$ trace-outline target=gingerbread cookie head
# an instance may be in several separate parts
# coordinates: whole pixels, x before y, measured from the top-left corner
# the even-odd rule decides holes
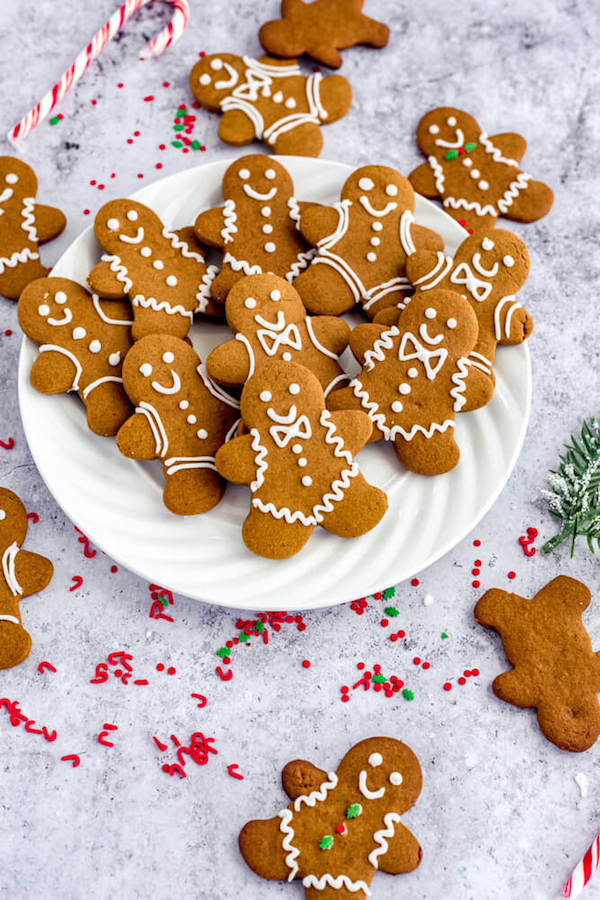
[[[281,336],[288,325],[303,322],[306,316],[306,311],[298,293],[287,281],[272,275],[253,275],[240,280],[229,293],[226,303],[226,316],[228,324],[234,333],[240,332],[252,337],[256,336],[260,342],[260,336],[265,330],[270,333],[274,331]],[[285,341],[280,341],[283,351]]]
[[[504,297],[511,297],[522,287],[528,276],[530,268],[530,260],[527,247],[517,235],[503,229],[494,229],[482,234],[473,234],[461,244],[454,258],[454,264],[450,280],[452,288],[460,292],[473,303],[476,309],[478,304],[490,299],[496,302]]]
[[[341,194],[342,200],[349,200],[358,205],[367,216],[374,220],[387,223],[388,219],[395,220],[406,210],[413,211],[415,202],[414,197],[414,191],[408,180],[395,170],[385,166],[364,166],[354,171],[344,183]]]
[[[363,812],[383,817],[386,811],[391,810],[399,814],[404,813],[414,805],[421,791],[422,783],[422,773],[417,757],[405,743],[389,738],[375,738],[364,740],[352,747],[340,764],[337,771],[339,787],[349,793],[358,791],[356,798],[363,808]]]
[[[260,154],[251,154],[236,160],[227,170],[223,179],[223,195],[226,200],[233,200],[239,213],[255,215],[259,224],[263,224],[263,220],[271,219],[274,208],[279,217],[289,217],[289,201],[293,195],[293,181],[286,169],[278,162],[271,157]],[[270,208],[269,216],[263,210],[267,204]]]
[[[38,186],[37,177],[31,167],[18,158],[6,156],[0,156],[0,209],[4,215],[9,217],[20,214],[25,198],[35,198]]]
[[[216,53],[201,58],[194,66],[190,75],[190,84],[192,92],[198,101],[206,108],[213,111],[219,110],[222,101],[237,87],[245,82],[246,63],[242,57],[227,53]]]
[[[250,429],[254,429],[268,437],[279,447],[286,447],[292,439],[293,434],[303,432],[312,435],[319,423],[319,418],[324,406],[323,391],[317,379],[303,366],[289,362],[271,362],[261,368],[260,373],[248,380],[242,395],[240,409],[243,421]]]
[[[481,129],[477,121],[470,115],[460,110],[449,107],[440,107],[429,112],[420,120],[417,130],[417,143],[422,152],[427,155],[446,157],[448,153],[453,151],[455,155],[464,148],[468,151],[473,148],[479,138]]]

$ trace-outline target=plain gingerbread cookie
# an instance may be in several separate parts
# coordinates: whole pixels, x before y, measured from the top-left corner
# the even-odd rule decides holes
[[[259,39],[264,49],[271,55],[288,59],[306,54],[326,66],[337,70],[343,63],[339,51],[361,44],[383,49],[389,41],[389,27],[365,15],[362,11],[364,0],[315,0],[311,3],[300,0],[281,0],[281,19],[265,23],[259,30]]]
[[[323,77],[318,71],[307,77],[303,75],[295,60],[280,60],[266,56],[256,59],[225,53],[208,55],[197,62],[190,73],[191,90],[199,104],[210,111],[223,112],[218,131],[219,137],[226,143],[238,146],[261,140],[273,149],[276,154],[316,157],[320,154],[323,144],[321,125],[336,121],[346,114],[352,104],[352,88],[346,79],[339,75]]]
[[[356,537],[370,531],[382,518],[387,508],[387,497],[382,491],[366,482],[353,458],[368,440],[371,432],[371,423],[366,413],[355,411],[330,413],[325,408],[323,391],[316,377],[305,367],[292,362],[273,361],[267,363],[246,382],[241,399],[242,420],[249,433],[235,438],[219,450],[216,457],[217,470],[229,481],[251,486],[251,510],[243,525],[242,535],[247,547],[257,555],[277,559],[289,557],[301,550],[317,524],[340,537]]]
[[[296,760],[287,764],[282,773],[283,788],[292,801],[272,819],[249,821],[239,835],[239,847],[244,860],[257,875],[270,880],[301,880],[307,900],[366,900],[372,879],[377,870],[393,875],[414,871],[421,861],[422,849],[413,834],[402,824],[401,816],[415,804],[422,788],[422,773],[418,759],[410,748],[398,740],[386,737],[374,737],[359,742],[350,749],[334,772],[327,772],[304,760]]]
[[[21,600],[43,590],[49,583],[53,574],[53,565],[46,557],[20,549],[26,538],[28,525],[27,512],[18,496],[6,488],[0,488],[0,553],[2,565],[0,580],[0,669],[10,668],[22,662],[29,654],[31,647],[31,637],[23,626],[19,606]]]
[[[64,230],[66,223],[65,215],[56,208],[35,203],[38,184],[34,171],[23,160],[3,155],[0,159],[0,294],[10,299],[18,299],[25,286],[35,279],[47,275],[48,269],[41,264],[38,246],[53,239]]]
[[[440,197],[445,210],[467,230],[479,231],[492,229],[499,216],[524,222],[532,222],[547,214],[553,203],[553,192],[547,185],[534,179],[519,168],[519,163],[526,150],[526,139],[515,133],[504,133],[489,137],[472,116],[458,109],[442,107],[428,112],[420,121],[417,130],[417,144],[427,160],[408,176],[416,192],[428,197]]]

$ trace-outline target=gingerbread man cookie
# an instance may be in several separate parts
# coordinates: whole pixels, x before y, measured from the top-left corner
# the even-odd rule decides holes
[[[38,182],[34,171],[20,159],[7,156],[0,156],[0,294],[10,299],[18,299],[22,290],[33,280],[46,275],[49,270],[41,264],[38,245],[50,241],[62,232],[66,224],[65,215],[56,208],[35,203]]]
[[[0,577],[0,669],[6,669],[21,663],[29,654],[31,647],[31,637],[23,626],[19,606],[21,600],[42,590],[47,586],[53,576],[53,565],[48,559],[40,555],[20,549],[26,538],[28,523],[26,510],[17,495],[5,488],[0,488],[0,554],[2,566],[2,573]]]
[[[531,176],[521,171],[519,163],[526,150],[526,140],[516,133],[504,133],[489,137],[474,118],[463,111],[452,108],[441,107],[428,112],[420,121],[417,130],[417,144],[428,160],[409,175],[409,179],[417,192],[427,197],[438,197],[442,200],[444,209],[464,227],[473,231],[490,230],[499,216],[523,222],[535,221],[545,215],[551,208],[553,201],[553,191],[542,182],[532,180]]]
[[[75,282],[65,278],[50,277],[36,280],[26,287],[19,300],[18,317],[23,332],[39,345],[39,354],[32,367],[30,378],[34,388],[45,395],[77,391],[86,408],[88,427],[100,436],[113,436],[130,414],[131,408],[122,385],[122,363],[131,345],[131,309],[126,301],[114,302],[100,299]]]
[[[342,58],[339,51],[360,44],[381,48],[387,45],[389,38],[389,27],[361,13],[365,0],[316,0],[308,3],[303,0],[281,0],[281,19],[267,22],[260,28],[259,39],[265,50],[271,55],[288,59],[306,54],[326,66],[337,70],[342,64]]]
[[[467,358],[475,344],[477,336],[477,320],[468,302],[457,293],[436,290],[428,294],[417,294],[399,317],[396,325],[361,324],[350,335],[350,347],[363,369],[348,387],[331,393],[327,405],[334,410],[353,408],[366,410],[374,424],[370,441],[382,439],[392,442],[398,458],[409,470],[426,475],[443,474],[458,464],[460,452],[453,435],[454,415],[464,404],[465,380],[468,373]]]
[[[358,411],[328,412],[325,408],[323,391],[316,376],[303,366],[293,362],[269,361],[246,382],[241,399],[242,420],[250,432],[235,438],[219,450],[216,457],[217,470],[230,482],[250,485],[251,510],[243,525],[242,536],[248,548],[258,555],[276,559],[288,557],[302,549],[317,524],[341,537],[356,537],[372,529],[382,518],[387,508],[387,497],[382,491],[366,482],[352,456],[367,442],[371,431],[371,422],[366,414]]]
[[[585,751],[594,744],[600,733],[600,705],[597,698],[600,688],[600,652],[593,652],[590,638],[582,622],[582,614],[588,608],[591,598],[590,590],[582,583],[566,576],[557,576],[530,599],[498,589],[488,590],[477,603],[474,613],[476,621],[500,634],[506,655],[513,668],[497,677],[493,683],[493,691],[500,699],[519,707],[536,708],[539,726],[546,738],[562,749],[577,752]]]
[[[135,414],[124,423],[117,435],[117,445],[122,454],[133,459],[160,459],[165,479],[164,504],[172,512],[179,515],[193,515],[206,512],[218,503],[224,493],[224,485],[215,468],[215,453],[234,431],[239,420],[239,404],[211,382],[195,351],[187,342],[169,335],[149,335],[137,342],[128,354],[123,367],[124,388],[135,406]]]
[[[194,227],[197,238],[205,244],[224,250],[224,255],[221,272],[212,283],[211,292],[214,299],[221,304],[225,302],[228,292],[239,279],[245,276],[270,272],[292,281],[305,268],[314,255],[314,250],[308,246],[298,229],[301,209],[306,204],[299,204],[293,195],[293,183],[290,175],[282,165],[271,157],[256,154],[243,157],[233,163],[226,171],[223,180],[224,205],[198,214]]]
[[[441,250],[444,242],[435,232],[414,224],[415,194],[409,181],[392,168],[381,166],[365,166],[353,172],[342,187],[341,200],[333,206],[309,205],[301,212],[300,228],[305,238],[318,249],[309,268],[296,279],[295,285],[309,311],[318,314],[340,315],[359,303],[370,319],[383,308],[393,306],[412,289],[405,273],[406,259],[418,248]]]
[[[309,368],[319,381],[326,397],[333,389],[350,380],[340,366],[338,358],[348,344],[350,328],[341,318],[330,316],[309,317],[297,292],[288,282],[273,275],[255,275],[241,279],[230,292],[226,302],[226,318],[235,338],[213,349],[206,361],[207,371],[216,381],[229,386],[240,386],[269,360],[295,361]]]
[[[468,357],[469,374],[466,383],[464,412],[483,407],[491,398],[495,385],[493,366],[497,344],[519,344],[529,337],[533,329],[533,319],[514,296],[524,284],[529,273],[530,263],[527,247],[519,237],[505,230],[494,229],[469,236],[459,247],[453,259],[440,252],[418,251],[409,258],[406,269],[408,277],[419,294],[441,289],[457,291],[471,304],[478,321],[478,341]],[[380,321],[388,314],[385,310],[376,320]]]
[[[210,288],[217,269],[206,265],[201,248],[191,227],[171,231],[166,228],[156,213],[139,202],[129,199],[112,200],[100,209],[95,219],[94,230],[97,239],[104,251],[101,262],[88,274],[88,282],[93,291],[104,297],[114,299],[129,297],[133,306],[134,320],[132,335],[135,341],[148,334],[164,333],[185,339],[196,311],[208,316],[221,316],[222,312],[210,299]]]
[[[328,899],[367,900],[372,879],[377,870],[394,875],[414,871],[421,861],[422,850],[415,837],[401,822],[401,815],[414,806],[422,788],[422,773],[418,759],[406,744],[388,737],[373,737],[357,743],[346,754],[335,772],[327,772],[302,759],[287,763],[282,773],[283,788],[292,802],[272,819],[249,821],[239,835],[239,847],[244,860],[257,875],[270,880],[301,880],[307,900]]]
[[[190,75],[190,87],[197,101],[208,110],[223,113],[219,126],[219,137],[226,143],[239,146],[261,139],[278,154],[316,157],[320,154],[323,144],[321,125],[335,121],[346,114],[352,103],[352,88],[346,79],[339,75],[323,77],[320,73],[304,76],[295,60],[280,60],[266,56],[256,59],[223,53],[204,57],[195,64]]]

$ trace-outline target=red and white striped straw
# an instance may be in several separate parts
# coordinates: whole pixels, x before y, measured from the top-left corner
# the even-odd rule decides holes
[[[47,115],[62,99],[106,45],[128,19],[140,8],[153,0],[128,0],[119,8],[93,37],[88,45],[80,52],[75,60],[46,95],[38,102],[8,134],[9,142],[18,147],[25,138]],[[188,0],[166,0],[174,7],[172,19],[166,27],[147,45],[146,54],[156,56],[161,54],[165,49],[178,40],[186,28],[189,16],[189,7]],[[144,53],[139,59],[147,58]]]
[[[600,835],[597,835],[590,847],[588,849],[563,886],[560,894],[560,898],[577,898],[591,879],[598,868],[600,859]]]

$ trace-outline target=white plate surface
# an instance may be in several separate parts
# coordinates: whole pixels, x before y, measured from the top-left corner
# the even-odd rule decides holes
[[[456,469],[431,479],[402,470],[391,447],[383,443],[366,446],[357,457],[366,479],[387,491],[390,507],[380,525],[363,537],[347,541],[317,528],[302,552],[286,561],[270,561],[252,555],[241,541],[241,524],[249,509],[249,489],[230,484],[220,505],[205,515],[180,519],[167,511],[161,501],[163,482],[159,463],[134,463],[120,455],[113,440],[97,437],[87,429],[82,405],[76,395],[42,396],[29,385],[29,372],[38,350],[26,337],[22,344],[19,367],[19,397],[24,428],[34,460],[51,493],[72,521],[111,558],[148,580],[195,599],[238,608],[302,610],[336,604],[367,595],[412,576],[450,550],[479,521],[495,501],[511,473],[523,443],[529,415],[531,384],[530,360],[526,344],[497,351],[496,388],[492,401],[483,410],[457,415],[455,432],[462,456]],[[229,162],[219,161],[172,175],[138,191],[132,196],[156,210],[170,228],[191,224],[199,211],[222,204],[221,181]],[[281,157],[293,178],[298,199],[332,203],[352,168],[326,160]],[[85,284],[86,275],[99,259],[99,249],[90,226],[73,242],[53,269],[53,275],[68,277]],[[437,206],[417,196],[415,221],[438,231],[444,238],[447,252],[454,253],[465,232]],[[226,325],[195,321],[191,338],[202,359],[213,346],[231,337]],[[353,374],[357,367],[352,359],[348,368]]]

